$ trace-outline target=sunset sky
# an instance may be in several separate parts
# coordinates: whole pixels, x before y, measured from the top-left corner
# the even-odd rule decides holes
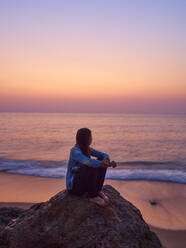
[[[0,0],[0,111],[49,112],[82,112],[147,113],[186,113],[186,0],[86,0]]]

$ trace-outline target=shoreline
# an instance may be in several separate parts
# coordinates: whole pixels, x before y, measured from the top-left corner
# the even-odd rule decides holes
[[[136,179],[124,179],[116,178],[118,179],[108,178],[104,179],[107,180],[114,181],[131,182],[129,181],[140,182],[147,182],[164,183],[177,184],[186,185],[186,182],[176,181],[163,180],[153,179],[150,180],[146,179],[134,178]],[[7,169],[1,169],[0,172],[0,174],[13,175],[21,176],[25,177],[24,176],[28,177],[51,179],[60,180],[58,179],[62,180],[65,180],[65,177],[50,177],[37,175],[21,174],[16,173],[12,173],[6,172],[9,170]]]
[[[30,208],[33,204],[36,204],[32,202],[28,203],[30,202],[0,202],[0,208],[7,207],[15,207],[25,209],[25,210]]]

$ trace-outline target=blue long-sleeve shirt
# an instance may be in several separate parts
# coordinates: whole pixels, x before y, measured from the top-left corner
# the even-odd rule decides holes
[[[81,163],[91,167],[101,167],[101,160],[90,158],[84,155],[78,145],[74,145],[71,149],[70,152],[69,161],[68,161],[66,177],[66,189],[72,189],[74,177],[74,172],[72,172],[72,168],[77,167],[79,167],[78,163]],[[110,158],[108,154],[97,150],[90,147],[91,152],[90,155],[95,157],[100,158],[98,157],[107,158],[110,162]]]

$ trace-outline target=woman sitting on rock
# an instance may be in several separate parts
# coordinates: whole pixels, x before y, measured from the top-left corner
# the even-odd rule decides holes
[[[109,198],[103,193],[102,188],[104,182],[106,171],[108,167],[113,167],[113,168],[117,166],[114,161],[110,162],[109,154],[93,149],[90,145],[92,141],[91,129],[86,128],[81,128],[77,131],[76,138],[76,144],[71,148],[66,177],[66,187],[69,193],[80,196],[86,194],[89,200],[96,203],[101,206],[106,206],[109,202]],[[90,158],[92,156],[97,157],[97,159]]]

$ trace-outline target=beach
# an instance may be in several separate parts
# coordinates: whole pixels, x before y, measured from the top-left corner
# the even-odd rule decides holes
[[[164,248],[186,248],[186,71],[186,1],[55,1],[0,1],[1,60],[0,87],[0,208],[12,206],[12,209],[1,209],[0,227],[2,231],[9,221],[36,203],[45,202],[58,193],[66,189],[66,177],[72,184],[72,175],[80,164],[92,167],[107,167],[99,161],[106,157],[115,167],[109,167],[104,175],[104,185],[110,185],[119,192],[123,198],[115,206],[113,195],[106,191],[113,202],[112,207],[107,209],[111,216],[119,209],[118,217],[123,216],[120,222],[111,220],[112,225],[106,231],[93,215],[94,233],[92,227],[84,240],[87,245],[77,245],[77,247],[89,246],[89,236],[95,233],[95,246],[114,247],[126,246],[147,248],[156,247],[148,243],[146,247],[141,242],[150,240],[148,233],[154,237],[158,236]],[[51,245],[45,245],[50,230],[43,220],[46,238],[42,243],[41,236],[33,234],[33,239],[45,247],[61,246],[60,242],[66,240],[62,233],[69,234],[78,241],[80,237],[66,231],[65,226],[69,223],[70,229],[79,230],[79,225],[73,225],[66,212],[61,210],[61,206],[66,206],[63,201],[59,208],[59,216],[51,207],[51,221],[56,220],[55,226],[62,232],[53,235]],[[103,178],[85,174],[92,189],[102,186]],[[143,224],[138,226],[135,220],[130,229],[128,225],[137,212],[137,217]],[[102,245],[103,236],[96,227],[104,231],[109,245]],[[134,210],[126,221],[127,211],[122,202]],[[12,234],[9,242],[7,234],[3,241],[9,246],[10,241],[15,246]],[[83,176],[77,183],[78,189],[85,185]],[[26,243],[21,247],[29,247],[28,236],[20,234],[20,238],[25,237]],[[125,235],[130,230],[132,235],[128,243]],[[89,227],[87,217],[82,234]],[[144,221],[139,213],[126,200],[140,210]],[[37,204],[39,210],[48,204]],[[105,213],[103,210],[99,216],[101,221]],[[62,212],[66,218],[59,221]],[[91,213],[88,207],[85,217]],[[116,240],[117,244],[113,246],[111,240]],[[139,244],[130,244],[136,239]],[[33,206],[33,217],[37,216]],[[145,225],[145,231],[138,235]],[[104,205],[100,198],[97,203]],[[81,220],[80,212],[75,212]],[[32,227],[28,218],[28,228]],[[53,230],[54,223],[48,226]],[[108,220],[107,214],[103,227]],[[95,211],[94,205],[88,204]],[[148,226],[155,234],[149,232]],[[101,237],[99,245],[98,233]],[[76,145],[80,150],[73,149]],[[35,245],[30,241],[31,248]],[[73,206],[70,210],[78,209]],[[124,246],[120,238],[124,239]],[[77,197],[74,204],[77,206]],[[37,234],[41,234],[38,228]],[[71,237],[69,243],[73,242]],[[122,228],[126,224],[127,228]]]
[[[159,182],[137,181],[105,180],[104,184],[110,184],[118,190],[124,198],[128,200],[140,209],[144,219],[150,226],[151,230],[157,234],[165,248],[186,248],[186,214],[185,210],[186,200],[186,185],[184,184]],[[0,207],[20,207],[26,209],[30,207],[34,203],[46,201],[55,194],[66,188],[65,183],[65,179],[48,178],[32,176],[9,174],[2,172],[1,171],[0,176],[1,185],[0,190]]]

